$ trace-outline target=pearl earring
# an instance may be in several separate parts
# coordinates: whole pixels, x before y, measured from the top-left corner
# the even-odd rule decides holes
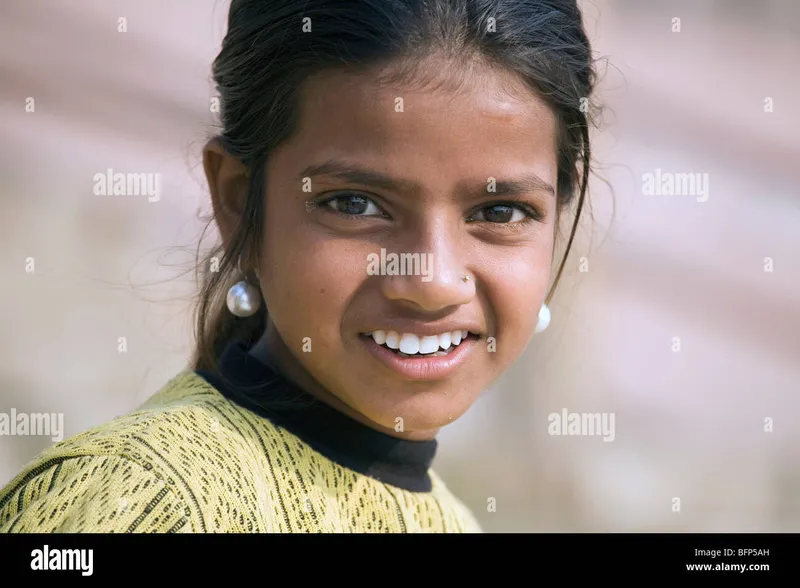
[[[229,288],[226,299],[227,306],[230,312],[234,315],[241,318],[252,316],[259,310],[261,303],[261,296],[259,290],[245,279],[242,279]]]
[[[537,334],[545,330],[548,326],[550,322],[551,318],[551,314],[549,309],[544,302],[540,310],[538,319],[535,331]]]

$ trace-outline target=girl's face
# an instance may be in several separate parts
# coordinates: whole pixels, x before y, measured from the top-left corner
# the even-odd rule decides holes
[[[510,75],[486,68],[457,93],[376,84],[374,78],[327,72],[308,81],[298,133],[276,150],[267,165],[264,238],[259,275],[271,322],[264,342],[285,373],[313,394],[329,399],[352,416],[394,436],[415,439],[431,438],[439,428],[459,418],[486,388],[517,359],[532,336],[549,281],[557,207],[553,189],[557,179],[555,118],[547,106]],[[511,97],[500,88],[515,88],[523,100]],[[387,343],[408,352],[403,356],[387,347]],[[439,355],[419,356],[436,349]]]

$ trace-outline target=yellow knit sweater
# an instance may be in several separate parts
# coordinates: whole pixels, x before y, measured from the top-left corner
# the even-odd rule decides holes
[[[432,470],[430,491],[416,492],[396,487],[332,462],[289,431],[229,400],[197,373],[186,371],[175,377],[137,411],[70,438],[42,453],[0,491],[0,532],[155,532],[159,533],[188,532],[481,532],[478,522]]]

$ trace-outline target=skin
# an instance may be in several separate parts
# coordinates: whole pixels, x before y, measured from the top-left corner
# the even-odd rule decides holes
[[[535,174],[546,184],[557,185],[555,119],[549,108],[510,73],[478,68],[456,94],[434,88],[379,84],[374,73],[322,72],[306,81],[299,130],[273,153],[267,164],[264,238],[258,275],[270,317],[265,334],[250,353],[271,362],[298,386],[360,422],[392,436],[413,440],[433,439],[441,427],[459,418],[520,355],[532,336],[550,278],[557,210],[555,195],[533,186],[512,197],[487,191],[490,176],[500,182]],[[379,328],[386,316],[428,323],[462,318],[479,324],[481,337],[465,363],[449,378],[436,381],[408,381],[368,353],[359,334]],[[223,242],[228,241],[246,196],[245,169],[213,140],[205,147],[204,164]],[[367,256],[381,251],[434,254],[433,279],[425,283],[419,276],[367,275]],[[307,166],[338,159],[418,184],[377,187],[328,175],[311,177],[311,192],[303,191],[302,173]],[[434,61],[428,70],[449,83],[447,69]],[[356,213],[348,217],[322,201],[334,196],[337,209]],[[305,337],[311,338],[312,352],[302,352]],[[404,112],[395,111],[396,97],[403,97]],[[535,208],[540,218],[529,218],[525,205]],[[395,431],[396,417],[403,417],[403,431]],[[495,337],[495,351],[490,353],[486,338]]]

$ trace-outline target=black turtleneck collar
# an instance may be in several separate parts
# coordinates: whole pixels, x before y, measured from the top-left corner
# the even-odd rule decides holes
[[[431,490],[431,481],[428,471],[436,451],[438,441],[412,441],[396,438],[368,427],[314,398],[291,383],[270,367],[249,354],[245,345],[240,342],[231,342],[220,357],[218,372],[198,371],[197,373],[233,402],[269,420],[296,435],[318,452],[340,465],[388,484],[414,492],[427,492]]]

